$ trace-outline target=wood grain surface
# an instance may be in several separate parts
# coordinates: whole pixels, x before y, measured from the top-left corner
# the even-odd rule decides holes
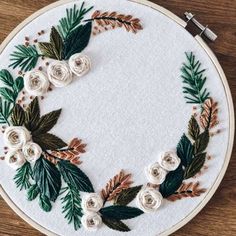
[[[186,10],[197,14],[199,20],[205,24],[209,25],[211,29],[215,31],[219,37],[215,43],[208,43],[216,54],[226,74],[231,90],[235,104],[236,104],[236,0],[157,0],[152,1],[170,10],[174,13],[183,18],[183,14]],[[192,221],[172,235],[180,236],[197,235],[220,235],[229,236],[236,235],[236,149],[234,148],[232,157],[226,174],[219,188],[214,196],[207,205]],[[56,1],[50,0],[0,0],[0,42],[23,20],[39,9]],[[11,235],[24,235],[28,236],[35,235],[42,235],[26,223],[9,208],[2,198],[0,198],[0,236]]]

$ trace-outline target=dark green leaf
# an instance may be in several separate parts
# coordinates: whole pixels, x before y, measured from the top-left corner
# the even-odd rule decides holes
[[[11,119],[13,125],[16,126],[22,126],[24,124],[25,118],[25,113],[23,109],[19,104],[15,104],[15,105],[12,112]]]
[[[120,205],[127,205],[132,201],[134,200],[140,190],[141,190],[142,186],[142,185],[138,186],[137,186],[126,189],[121,192],[118,196],[115,202],[115,204]]]
[[[34,99],[29,105],[26,110],[25,115],[25,124],[26,128],[32,132],[36,130],[37,129],[37,125],[40,118],[40,109],[38,99],[36,96]]]
[[[62,140],[58,137],[52,134],[48,133],[44,133],[36,136],[33,135],[32,137],[34,142],[38,144],[44,151],[49,150],[55,150],[60,149],[67,146],[67,144]]]
[[[52,129],[54,127],[58,120],[61,113],[61,109],[57,110],[56,110],[42,116],[39,120],[36,126],[37,126],[37,128],[33,133],[34,136],[37,136],[46,133]]]
[[[15,103],[16,97],[16,96],[13,91],[8,88],[0,88],[0,95],[2,95],[6,100],[10,102]]]
[[[200,171],[203,166],[205,162],[206,153],[202,153],[200,154],[193,159],[191,163],[185,170],[185,174],[184,178],[187,179],[193,177]]]
[[[210,131],[206,130],[204,132],[200,134],[197,140],[195,141],[194,148],[195,155],[196,155],[202,152],[206,149],[209,142],[209,132]]]
[[[27,199],[30,201],[34,200],[38,195],[40,193],[40,189],[38,188],[37,184],[35,184],[31,186],[28,190],[27,195]]]
[[[177,154],[181,160],[182,165],[186,166],[185,167],[190,163],[191,163],[193,156],[193,146],[190,141],[184,133],[180,141],[177,146]]]
[[[12,110],[12,103],[8,101],[4,100],[0,97],[0,123],[3,124],[7,124],[5,123],[9,124],[8,119],[11,114]]]
[[[130,229],[127,225],[122,222],[123,221],[113,219],[109,219],[105,217],[102,217],[102,220],[105,225],[114,230],[120,231],[122,232],[126,232],[130,231]]]
[[[17,66],[18,67],[23,71],[29,71],[33,69],[36,65],[40,56],[38,53],[35,45],[31,45],[27,46],[23,45],[20,45],[16,46],[16,51],[15,51],[10,55],[10,59],[13,63],[8,67],[13,67],[14,70]]]
[[[92,23],[90,22],[83,25],[81,25],[73,31],[72,31],[68,37],[65,41],[63,53],[65,59],[68,60],[73,54],[78,53],[79,53],[84,50],[87,46],[88,45],[91,34]]]
[[[13,88],[16,94],[20,93],[21,91],[24,87],[24,82],[23,77],[20,76],[19,78],[18,76],[14,82]]]
[[[58,164],[60,171],[65,182],[70,185],[75,189],[85,192],[94,192],[94,190],[91,182],[84,172],[83,172],[76,166],[67,161],[59,161]]]
[[[51,202],[50,201],[48,197],[44,195],[42,195],[40,194],[39,200],[39,204],[42,210],[44,210],[46,212],[50,212],[52,208]]]
[[[20,190],[24,189],[28,189],[31,185],[30,180],[32,173],[32,171],[31,166],[29,162],[26,162],[21,168],[17,169],[17,172],[14,178],[16,186],[18,187],[16,188],[20,188]]]
[[[193,140],[196,140],[198,137],[200,133],[200,128],[194,116],[192,116],[189,122],[188,127],[188,132],[190,136]]]
[[[47,197],[49,200],[54,201],[56,200],[59,194],[61,187],[61,177],[60,173],[54,164],[53,164],[47,160],[42,157],[36,161],[33,171],[34,177],[34,178],[40,190],[41,195]]]
[[[0,80],[6,85],[10,87],[12,87],[14,83],[14,79],[13,78],[8,70],[3,69],[3,70],[0,71]]]
[[[184,172],[181,165],[174,171],[172,171],[168,173],[164,182],[160,185],[160,189],[159,190],[163,197],[166,198],[174,193],[181,185],[184,179]]]
[[[74,225],[74,229],[77,230],[81,227],[81,219],[82,215],[81,200],[80,194],[78,190],[73,188],[72,186],[68,185],[69,186],[65,188],[64,192],[66,192],[65,196],[61,198],[63,207],[63,212],[65,215],[66,220],[67,218],[68,224],[73,223]]]
[[[122,206],[114,205],[116,206],[111,206],[102,208],[100,211],[103,217],[110,219],[120,220],[124,220],[134,218],[144,213],[144,212],[139,209],[134,207]]]

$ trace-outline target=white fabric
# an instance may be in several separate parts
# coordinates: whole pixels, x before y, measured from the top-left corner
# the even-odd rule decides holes
[[[204,51],[195,40],[187,31],[170,19],[159,12],[139,4],[129,2],[125,0],[87,0],[87,6],[94,5],[94,10],[115,11],[140,17],[144,29],[136,34],[128,33],[123,29],[105,32],[92,38],[84,53],[92,59],[92,69],[84,78],[76,79],[69,85],[63,88],[56,88],[40,102],[42,114],[62,107],[62,114],[58,123],[52,132],[67,141],[75,137],[82,138],[84,142],[88,144],[86,153],[82,155],[82,169],[90,178],[96,191],[100,191],[105,185],[107,181],[122,169],[132,173],[136,185],[146,183],[144,167],[156,161],[159,152],[175,148],[181,136],[187,129],[187,125],[191,116],[192,106],[185,103],[182,92],[182,81],[180,77],[181,64],[185,61],[184,51],[193,51],[207,69],[206,73],[208,78],[206,85],[209,89],[213,98],[219,102],[219,119],[221,123],[219,127],[223,128],[223,132],[212,138],[207,152],[213,156],[213,160],[207,162],[208,170],[198,178],[204,188],[210,189],[221,169],[225,156],[228,139],[228,114],[226,98],[222,83],[214,66]],[[50,213],[45,213],[39,208],[37,200],[31,202],[27,201],[25,191],[19,191],[12,180],[15,173],[4,162],[0,162],[0,183],[12,200],[22,211],[44,227],[60,235],[91,235],[82,228],[75,233],[72,225],[68,225],[61,211],[61,203],[58,198]],[[141,235],[145,236],[156,235],[172,227],[193,211],[206,195],[200,197],[181,200],[173,203],[165,200],[159,211],[153,214],[144,214],[134,219],[126,221],[132,231],[126,235],[134,236]],[[75,3],[70,3],[49,11],[34,20],[18,33],[0,56],[1,69],[6,68],[9,63],[9,55],[14,50],[14,46],[23,42],[25,35],[32,37],[41,29],[46,29],[47,34],[39,39],[47,40],[51,26],[56,24],[61,17],[65,15],[65,7],[71,7]],[[92,235],[105,236],[117,236],[123,234],[104,226]]]

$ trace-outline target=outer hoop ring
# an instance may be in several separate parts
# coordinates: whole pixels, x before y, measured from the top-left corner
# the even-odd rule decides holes
[[[212,197],[219,186],[223,178],[228,166],[230,159],[233,147],[235,127],[235,120],[233,102],[231,94],[227,80],[224,72],[218,60],[215,55],[205,42],[204,42],[200,36],[196,36],[195,39],[204,50],[209,57],[213,63],[221,79],[226,94],[229,116],[229,131],[227,151],[225,157],[225,161],[220,173],[217,178],[213,185],[204,199],[194,210],[181,221],[176,224],[166,231],[159,234],[161,236],[166,236],[176,231],[182,227],[195,217],[199,213]],[[6,38],[0,46],[0,55],[4,49],[15,35],[24,27],[31,22],[31,21],[47,11],[56,7],[74,1],[72,0],[60,0],[45,7],[39,10],[30,16],[17,26]],[[4,190],[0,184],[0,193],[3,198],[12,209],[23,219],[29,224],[44,234],[51,236],[58,236],[53,232],[48,230],[39,224],[34,221],[27,215],[17,207],[17,206],[10,198]],[[162,13],[174,21],[181,26],[184,27],[186,26],[186,22],[168,10],[158,5],[147,0],[126,0],[128,1],[143,5],[147,7],[150,7]]]

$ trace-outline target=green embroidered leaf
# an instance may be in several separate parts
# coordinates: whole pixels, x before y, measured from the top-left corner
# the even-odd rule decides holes
[[[127,232],[131,231],[129,227],[125,224],[122,221],[113,219],[109,219],[105,217],[102,217],[102,219],[103,223],[109,227],[110,228],[114,230],[115,230],[123,232]]]
[[[34,178],[40,190],[41,195],[43,196],[44,202],[45,200],[46,202],[45,197],[54,202],[57,198],[59,194],[59,192],[61,188],[61,177],[60,173],[54,164],[53,164],[47,160],[42,157],[36,161],[33,171],[34,177]]]
[[[14,82],[13,87],[14,92],[18,95],[18,94],[24,87],[24,82],[23,77],[20,76],[19,78],[18,76]]]
[[[185,167],[190,163],[191,163],[193,156],[193,146],[192,144],[185,134],[183,134],[180,141],[177,146],[177,154],[181,160],[181,162]]]
[[[196,155],[202,152],[206,149],[209,142],[209,132],[210,131],[206,130],[204,132],[200,134],[197,140],[195,141],[194,148],[195,155]]]
[[[187,85],[183,87],[183,93],[188,94],[184,97],[187,101],[187,103],[190,103],[203,104],[205,100],[209,98],[210,93],[206,91],[208,90],[203,88],[205,84],[206,80],[206,78],[204,75],[205,70],[201,68],[201,63],[195,59],[195,55],[191,52],[190,54],[186,53],[187,63],[188,64],[184,63],[181,69],[183,82],[183,83]]]
[[[9,67],[13,67],[14,70],[17,67],[21,68],[22,71],[28,71],[32,70],[36,66],[38,59],[41,55],[38,53],[36,48],[35,45],[31,45],[27,46],[23,45],[20,45],[16,46],[16,51],[11,54],[10,57],[10,61],[12,61],[12,64],[9,65]]]
[[[15,126],[22,126],[24,124],[25,118],[25,113],[23,109],[19,104],[15,104],[15,105],[12,112],[11,117],[12,124]]]
[[[124,206],[129,204],[130,202],[134,200],[140,190],[141,190],[142,186],[142,185],[138,186],[137,186],[129,188],[124,190],[120,193],[115,201],[115,204],[120,205],[124,205]]]
[[[25,124],[26,128],[32,132],[36,130],[37,129],[37,125],[40,118],[40,109],[38,99],[36,96],[31,103],[30,103],[25,112]]]
[[[62,206],[63,211],[61,212],[65,214],[65,219],[67,219],[68,223],[69,224],[73,223],[74,227],[75,230],[77,231],[81,226],[81,218],[83,214],[82,212],[81,203],[81,199],[80,194],[78,190],[69,185],[65,188],[63,192],[67,194],[63,197],[61,199],[63,207]]]
[[[198,137],[200,133],[200,128],[194,116],[192,116],[189,122],[188,127],[188,132],[190,136],[193,140],[196,140]]]
[[[42,194],[40,194],[39,200],[39,204],[41,208],[42,209],[46,212],[50,212],[52,208],[51,202],[50,201],[48,197]]]
[[[61,113],[61,109],[57,110],[56,110],[42,116],[37,123],[37,128],[33,133],[33,135],[37,136],[48,132],[49,131],[54,127],[57,122],[59,117]]]
[[[17,172],[14,178],[15,183],[18,189],[19,187],[21,191],[23,189],[27,189],[31,186],[30,179],[32,174],[32,170],[29,162],[26,162],[21,168],[17,169]]]
[[[12,76],[9,72],[9,71],[4,69],[0,71],[0,80],[6,85],[10,87],[12,87],[14,84],[14,80]]]
[[[84,172],[83,172],[76,166],[72,164],[68,161],[59,161],[58,164],[60,171],[65,182],[73,187],[73,188],[83,192],[94,192],[94,190],[91,182]]]
[[[134,218],[144,213],[144,212],[139,209],[134,207],[122,206],[114,205],[116,206],[111,206],[102,208],[100,211],[103,217],[110,219],[120,220],[124,220]]]
[[[62,60],[63,41],[60,35],[54,26],[53,28],[52,26],[50,37],[50,43],[44,42],[42,42],[38,43],[40,50],[43,54],[45,56],[54,59],[58,60]]]
[[[44,151],[49,150],[55,150],[60,149],[67,146],[67,144],[62,140],[58,137],[52,134],[48,133],[44,133],[36,136],[32,136],[34,142],[38,144]]]
[[[15,103],[15,101],[17,97],[14,93],[13,91],[8,88],[0,88],[0,95],[1,95],[8,101],[12,103]]]
[[[59,22],[59,24],[57,28],[61,36],[64,40],[68,37],[69,34],[79,26],[85,15],[85,14],[89,12],[93,7],[87,8],[89,9],[84,8],[84,2],[83,2],[80,9],[78,11],[76,3],[73,7],[74,8],[66,9],[66,17],[63,17]]]
[[[184,178],[187,179],[195,176],[201,169],[204,165],[206,156],[206,153],[202,153],[200,154],[193,159],[191,163],[185,170]]]
[[[34,200],[38,195],[40,193],[40,189],[38,188],[37,184],[35,184],[31,186],[28,190],[27,195],[27,199],[30,201]]]
[[[78,27],[73,31],[70,34],[67,38],[64,43],[64,49],[63,51],[64,59],[67,60],[74,54],[77,53],[79,53],[84,50],[87,46],[88,45],[91,34],[92,27],[92,23],[90,22],[83,25],[81,25]]]
[[[175,192],[181,185],[184,179],[184,172],[181,165],[174,171],[172,171],[168,173],[164,182],[160,185],[160,189],[159,190],[163,197],[166,198],[171,195],[175,193]]]
[[[10,125],[8,121],[8,119],[12,111],[12,103],[8,101],[3,101],[3,100],[0,96],[0,124],[4,124],[8,123],[6,124]]]

